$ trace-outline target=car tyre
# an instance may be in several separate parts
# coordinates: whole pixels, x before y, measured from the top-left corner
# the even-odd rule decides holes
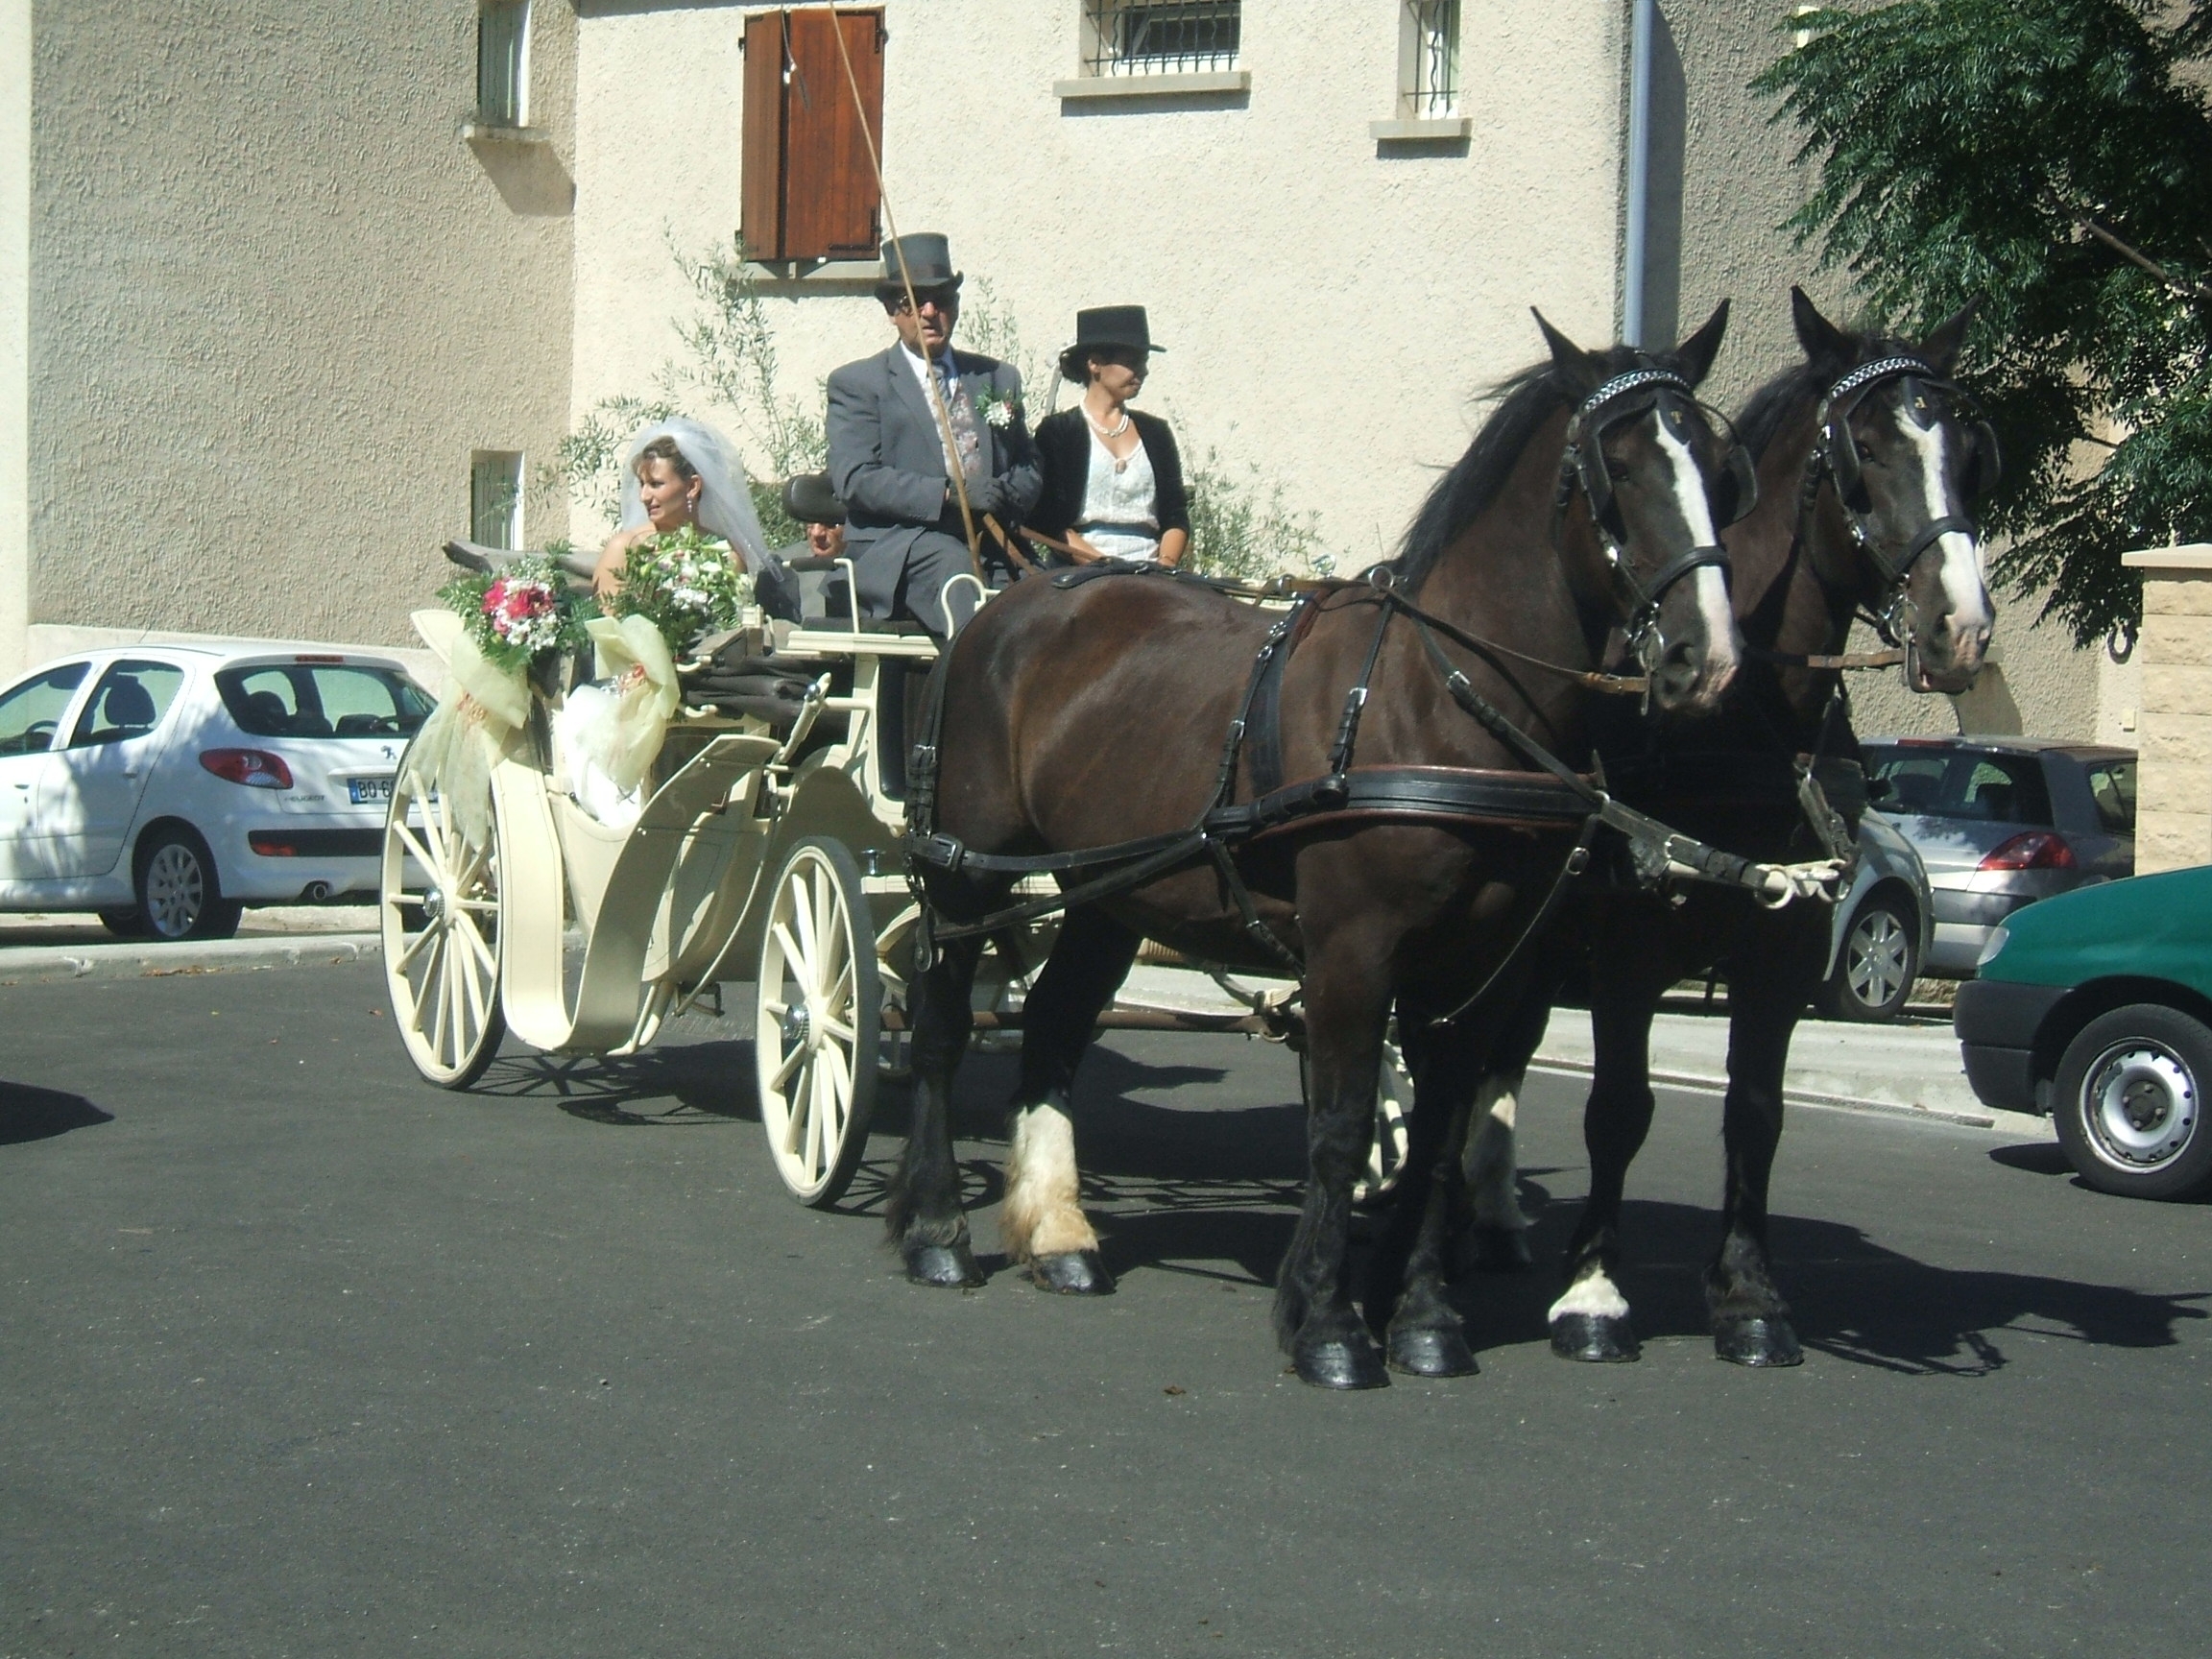
[[[133,906],[104,909],[98,912],[99,920],[109,932],[123,939],[133,939],[145,937],[148,931],[143,913]]]
[[[2066,1047],[2054,1081],[2053,1109],[2060,1143],[2084,1184],[2104,1193],[2157,1200],[2187,1199],[2212,1187],[2212,1133],[2205,1128],[2203,1090],[2212,1083],[2212,1029],[2180,1010],[2157,1004],[2133,1004],[2091,1020]]]
[[[1861,905],[1845,929],[1834,970],[1818,995],[1821,1010],[1831,1018],[1861,1022],[1882,1022],[1896,1020],[1907,1004],[1921,966],[1917,919],[1905,902],[1887,894],[1875,894]]]
[[[169,942],[228,938],[236,932],[244,905],[223,899],[214,862],[203,839],[188,828],[178,827],[157,831],[141,842],[136,860],[137,914],[142,918],[145,936]]]

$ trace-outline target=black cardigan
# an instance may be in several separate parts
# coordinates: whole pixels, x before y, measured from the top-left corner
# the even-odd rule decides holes
[[[1035,429],[1034,438],[1044,474],[1043,493],[1025,522],[1042,533],[1060,537],[1080,520],[1091,463],[1091,432],[1079,404],[1046,417]],[[1169,427],[1158,418],[1131,408],[1130,415],[1154,471],[1156,486],[1156,517],[1161,533],[1173,529],[1190,530],[1188,500],[1178,451]]]

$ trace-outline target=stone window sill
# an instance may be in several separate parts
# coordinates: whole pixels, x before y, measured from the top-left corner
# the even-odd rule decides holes
[[[551,143],[551,133],[546,129],[473,121],[468,121],[460,127],[460,136],[465,142],[517,145],[544,145]]]
[[[1407,142],[1453,142],[1469,139],[1472,130],[1472,116],[1452,116],[1448,117],[1404,118],[1370,122],[1370,138],[1379,143]]]
[[[746,271],[765,292],[788,296],[807,294],[849,296],[873,294],[881,277],[881,266],[875,260],[775,260],[747,262]]]
[[[1251,76],[1248,70],[1215,72],[1145,74],[1119,76],[1090,76],[1055,81],[1053,94],[1064,101],[1082,101],[1250,93]]]

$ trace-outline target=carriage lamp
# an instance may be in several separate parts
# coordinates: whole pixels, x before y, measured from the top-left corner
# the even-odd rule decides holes
[[[294,779],[289,767],[281,757],[266,752],[249,749],[218,749],[201,753],[199,759],[204,769],[220,778],[244,786],[283,790],[293,788]]]

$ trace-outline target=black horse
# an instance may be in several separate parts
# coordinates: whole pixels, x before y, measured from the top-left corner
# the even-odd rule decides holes
[[[1774,861],[1818,859],[1826,846],[1849,848],[1865,797],[1839,664],[1855,613],[1879,618],[1898,643],[1914,691],[1961,691],[1977,677],[1993,623],[1970,504],[1997,479],[1997,445],[1949,378],[1974,307],[1970,304],[1916,344],[1839,329],[1793,289],[1794,324],[1806,359],[1755,393],[1738,423],[1759,469],[1760,504],[1726,534],[1745,666],[1717,717],[1659,733],[1616,728],[1597,739],[1617,793],[1717,845]],[[1827,968],[1832,909],[1815,902],[1766,910],[1740,894],[1692,884],[1671,892],[1608,892],[1575,902],[1518,1003],[1493,1011],[1486,1076],[1462,1080],[1452,1133],[1427,1155],[1446,1161],[1442,1196],[1398,1228],[1436,1248],[1458,1215],[1456,1178],[1471,1187],[1476,1259],[1493,1266],[1527,1262],[1513,1192],[1512,1104],[1565,973],[1587,965],[1596,1059],[1584,1122],[1592,1190],[1566,1254],[1566,1287],[1548,1314],[1554,1351],[1583,1360],[1635,1359],[1639,1345],[1616,1279],[1624,1177],[1651,1124],[1648,1035],[1660,997],[1671,985],[1719,966],[1728,976],[1730,1020],[1722,1240],[1704,1279],[1718,1356],[1747,1365],[1791,1365],[1802,1358],[1766,1248],[1768,1183],[1782,1127],[1784,1071],[1794,1028]],[[1826,805],[1839,820],[1823,838],[1813,826]],[[1799,781],[1805,772],[1825,787],[1809,802]]]
[[[1587,761],[1586,717],[1608,633],[1633,620],[1645,639],[1653,700],[1664,709],[1710,709],[1736,668],[1713,500],[1730,490],[1729,457],[1693,397],[1725,332],[1726,305],[1673,352],[1584,351],[1545,325],[1552,360],[1513,379],[1469,450],[1432,491],[1399,559],[1359,581],[1324,585],[1284,631],[1279,616],[1165,574],[1024,582],[982,610],[941,661],[935,814],[911,839],[943,948],[914,983],[913,1127],[890,1190],[888,1225],[914,1281],[950,1286],[980,1283],[959,1200],[948,1106],[954,1069],[967,1044],[978,936],[1023,860],[1060,854],[1062,881],[1079,888],[1094,875],[1067,868],[1066,854],[1147,840],[1166,863],[1127,870],[1122,891],[1080,893],[1028,1001],[1001,1224],[1007,1252],[1046,1289],[1095,1293],[1112,1287],[1080,1205],[1068,1093],[1097,1019],[1146,935],[1207,960],[1269,968],[1302,957],[1308,1048],[1310,1182],[1276,1294],[1275,1329],[1305,1381],[1332,1387],[1378,1386],[1388,1379],[1345,1282],[1353,1189],[1366,1159],[1382,1046],[1393,1005],[1441,1016],[1475,993],[1530,924],[1575,844],[1580,805],[1561,814],[1522,753],[1465,710],[1485,706],[1571,761]],[[1430,1374],[1464,1374],[1475,1364],[1439,1283],[1410,1286],[1385,1335],[1392,1363]],[[1195,850],[1186,832],[1218,809],[1235,812],[1284,785],[1317,810]],[[1482,811],[1423,809],[1413,797],[1475,781],[1494,805]],[[1264,698],[1255,666],[1272,630],[1279,678]],[[1552,806],[1499,807],[1500,791],[1541,797]]]

